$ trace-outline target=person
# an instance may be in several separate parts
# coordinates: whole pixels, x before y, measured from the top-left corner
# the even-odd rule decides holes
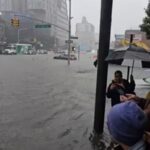
[[[146,126],[148,122],[148,118],[147,115],[135,102],[131,101],[126,101],[126,102],[118,104],[112,107],[112,108],[108,115],[107,120],[108,129],[113,140],[119,144],[123,149],[124,150],[149,150],[149,145],[145,139],[144,139],[143,135],[145,135]],[[150,133],[148,132],[146,132],[146,137],[148,133],[149,135]]]
[[[114,106],[114,105],[119,103],[121,102],[120,100],[120,96],[123,95],[128,94],[126,93],[131,94],[136,94],[134,93],[135,87],[135,83],[134,79],[132,75],[130,77],[130,83],[125,79],[124,79],[121,71],[120,70],[116,70],[118,71],[115,71],[114,75],[114,79],[112,81],[109,85],[107,89],[107,93],[106,94],[108,98],[111,98],[111,105]]]
[[[97,60],[97,58],[93,63],[94,66],[97,67],[97,62],[98,64]]]
[[[120,98],[122,102],[133,101],[134,102],[144,111],[148,118],[148,122],[146,130],[149,132],[150,132],[150,99],[149,95],[150,97],[150,92],[148,92],[145,98],[137,96],[138,95],[130,94],[122,95]]]

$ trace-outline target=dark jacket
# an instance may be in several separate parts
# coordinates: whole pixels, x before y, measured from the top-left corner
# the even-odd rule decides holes
[[[126,79],[123,79],[123,83],[124,87],[123,87],[119,85],[115,86],[117,87],[113,89],[110,89],[111,85],[114,84],[113,82],[109,84],[107,91],[107,97],[110,98],[111,98],[111,102],[112,106],[116,104],[120,103],[120,95],[124,95],[128,93],[129,94],[136,94],[134,93],[135,87],[135,82],[133,81],[129,83]]]

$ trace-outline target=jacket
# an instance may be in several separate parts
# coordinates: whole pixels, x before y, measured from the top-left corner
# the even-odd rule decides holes
[[[111,98],[111,102],[112,106],[116,104],[120,103],[120,95],[124,95],[128,93],[129,95],[129,93],[132,94],[136,94],[134,93],[135,87],[135,82],[133,81],[129,83],[126,79],[123,79],[122,84],[125,86],[123,87],[119,85],[115,86],[117,87],[113,89],[110,88],[112,84],[114,84],[113,82],[109,84],[106,95],[107,95],[108,98]]]

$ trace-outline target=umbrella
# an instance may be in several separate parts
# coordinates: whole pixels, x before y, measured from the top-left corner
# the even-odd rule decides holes
[[[133,45],[128,45],[130,46],[119,48],[120,49],[111,50],[105,60],[109,62],[107,63],[115,64],[119,65],[128,66],[132,68],[131,73],[132,75],[133,71],[134,66],[135,67],[150,68],[150,52],[147,51],[143,48]]]

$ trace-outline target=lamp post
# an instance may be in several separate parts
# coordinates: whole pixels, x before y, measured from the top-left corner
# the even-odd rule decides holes
[[[70,65],[70,58],[71,44],[71,18],[72,20],[71,13],[71,0],[69,0],[69,26],[68,39],[68,65]]]
[[[18,29],[18,36],[17,40],[18,38],[17,42],[20,43],[20,32],[24,30],[29,30],[26,28],[20,28],[22,29]]]

